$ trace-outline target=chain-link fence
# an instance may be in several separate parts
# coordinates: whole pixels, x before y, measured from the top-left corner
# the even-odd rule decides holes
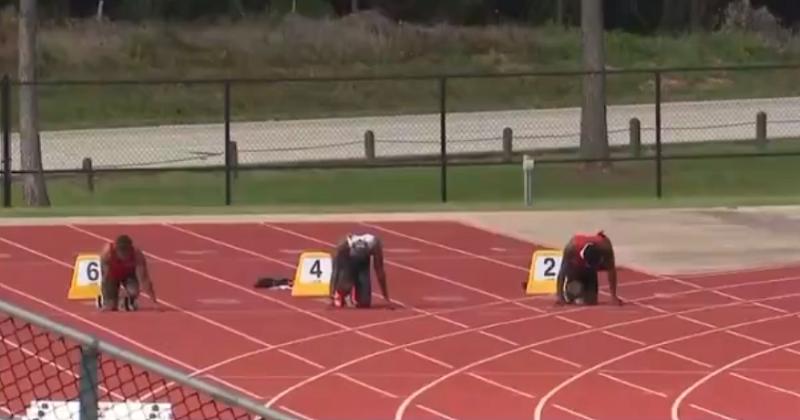
[[[666,71],[661,74],[661,99],[662,183],[664,197],[689,197],[696,198],[737,197],[743,199],[755,197],[792,197],[800,194],[800,184],[794,182],[800,162],[800,76],[796,68],[770,68],[725,70],[693,69]],[[692,99],[701,91],[706,99],[700,103]]]
[[[292,417],[265,408],[256,402],[219,386],[192,378],[168,367],[136,355],[7,303],[0,301],[0,418],[11,418],[17,420],[87,420],[136,419],[169,420],[176,419],[219,420],[288,419]]]
[[[532,155],[537,163],[539,199],[576,199],[588,196],[649,198],[695,190],[701,184],[684,186],[667,168],[693,166],[685,160],[703,161],[708,173],[694,173],[690,179],[716,176],[746,167],[732,161],[709,164],[711,157],[790,159],[800,151],[793,139],[800,137],[798,66],[700,69],[608,70],[605,79],[607,139],[589,141],[609,142],[608,171],[583,173],[587,157],[580,153],[584,73],[577,72],[394,78],[125,82],[43,82],[39,84],[42,167],[57,205],[97,205],[315,204],[459,201],[519,201],[522,195],[521,156]],[[1,113],[8,154],[4,154],[5,203],[19,202],[22,175],[17,124],[17,84],[7,80]],[[417,188],[390,193],[409,182]]]

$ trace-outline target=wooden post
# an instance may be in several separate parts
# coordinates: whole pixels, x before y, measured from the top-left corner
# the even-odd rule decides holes
[[[641,124],[639,118],[632,118],[629,123],[629,137],[630,147],[631,153],[633,157],[637,158],[641,156]]]
[[[88,190],[92,193],[94,192],[94,182],[93,163],[91,158],[87,157],[82,160],[82,170],[86,176]]]
[[[513,155],[513,130],[509,127],[503,128],[502,138],[503,158],[505,162],[511,162]]]
[[[764,111],[757,113],[756,126],[756,142],[757,148],[761,150],[766,149],[768,143],[767,132],[767,115]]]
[[[367,130],[364,135],[364,143],[365,155],[366,159],[370,161],[375,159],[375,136],[373,130]]]

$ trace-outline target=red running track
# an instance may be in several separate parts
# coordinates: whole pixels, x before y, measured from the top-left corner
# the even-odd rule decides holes
[[[520,287],[536,245],[458,223],[440,222],[358,223],[29,226],[0,228],[0,251],[3,274],[0,296],[209,380],[221,382],[271,406],[308,419],[684,419],[743,419],[786,418],[800,413],[800,267],[763,268],[751,271],[693,275],[680,278],[623,270],[620,275],[620,294],[631,303],[623,307],[553,308],[550,299],[523,297]],[[397,310],[330,310],[322,300],[290,298],[287,293],[252,289],[253,280],[262,275],[292,276],[300,250],[326,249],[345,234],[354,230],[378,233],[386,242],[391,295],[404,306]],[[168,308],[162,312],[101,314],[88,304],[65,300],[71,267],[78,252],[95,250],[121,232],[129,233],[148,254],[159,296]]]

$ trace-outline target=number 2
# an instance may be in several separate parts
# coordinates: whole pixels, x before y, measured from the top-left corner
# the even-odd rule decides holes
[[[311,267],[310,272],[311,274],[316,276],[319,279],[322,275],[321,265],[321,261],[319,259],[315,260]]]
[[[97,281],[99,278],[100,274],[99,270],[98,263],[94,261],[90,261],[87,265],[86,271],[87,277],[90,281]]]
[[[545,258],[544,263],[546,267],[544,273],[545,276],[556,276],[556,274],[553,270],[555,269],[556,262],[554,258],[547,257],[549,258]]]

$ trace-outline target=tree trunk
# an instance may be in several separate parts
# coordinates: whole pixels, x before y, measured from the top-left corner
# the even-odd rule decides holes
[[[706,0],[691,0],[690,20],[691,30],[693,32],[699,32],[703,30],[704,17],[706,4]]]
[[[564,4],[563,0],[556,0],[555,9],[556,7],[555,14],[555,20],[557,25],[561,26],[565,26],[564,15]]]
[[[581,114],[581,133],[580,148],[582,157],[588,159],[609,159],[609,148],[607,135],[605,73],[583,75],[582,87],[583,93],[583,100]],[[605,57],[603,11],[603,0],[582,0],[581,9],[581,15],[583,66],[584,71],[590,72],[602,72],[605,67]]]
[[[96,18],[98,22],[102,21],[104,17],[104,0],[98,0],[98,2],[96,14]]]
[[[359,0],[351,0],[351,13],[358,13],[359,11]]]
[[[30,206],[50,207],[50,202],[42,169],[42,160],[38,126],[38,108],[36,80],[37,23],[36,0],[20,0],[19,39],[18,43],[19,57],[19,78],[21,82],[19,95],[20,139],[21,170],[34,172],[23,175],[24,183],[23,194],[26,204]]]
[[[661,20],[659,26],[662,31],[684,31],[693,24],[691,14],[698,0],[662,0]]]

